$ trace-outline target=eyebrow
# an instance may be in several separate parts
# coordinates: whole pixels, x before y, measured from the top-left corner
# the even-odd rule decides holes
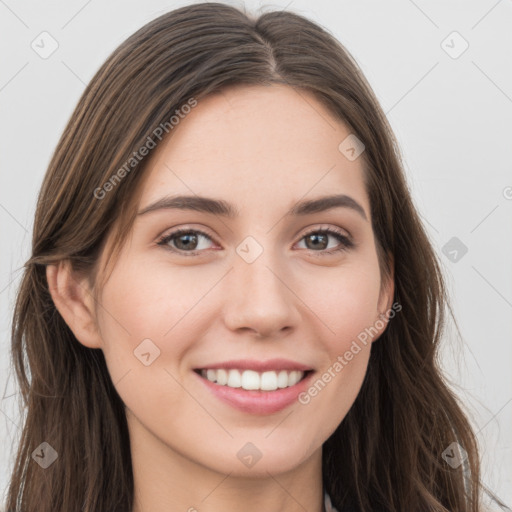
[[[225,201],[196,195],[192,196],[185,196],[166,196],[149,205],[137,213],[138,216],[146,214],[157,210],[168,209],[190,210],[222,216],[228,218],[235,218],[239,216],[239,210],[233,205]],[[301,216],[321,212],[340,207],[351,209],[359,214],[364,220],[368,220],[364,209],[356,200],[349,196],[343,194],[339,195],[331,195],[322,197],[315,199],[301,201],[294,205],[284,216]]]

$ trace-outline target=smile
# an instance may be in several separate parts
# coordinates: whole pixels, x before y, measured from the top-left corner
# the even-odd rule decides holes
[[[316,371],[310,370],[270,370],[260,371],[231,368],[209,368],[207,369],[195,369],[192,373],[197,376],[203,389],[221,403],[241,412],[256,415],[266,415],[276,413],[287,408],[298,400],[298,396],[308,388]]]
[[[282,370],[258,372],[253,370],[231,369],[204,369],[200,370],[201,376],[211,382],[222,386],[226,386],[232,388],[241,388],[245,390],[251,390],[272,391],[287,388],[293,386],[303,379],[307,372],[296,370]]]

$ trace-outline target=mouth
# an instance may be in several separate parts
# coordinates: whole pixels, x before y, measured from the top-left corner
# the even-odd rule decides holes
[[[250,364],[253,369],[235,367],[227,368],[214,367],[193,369],[205,390],[221,402],[245,414],[258,415],[268,415],[280,412],[297,402],[298,398],[311,384],[315,371],[311,369],[269,369],[268,363],[260,365],[259,372],[254,368],[255,364]],[[261,366],[267,367],[263,371]]]
[[[312,369],[308,370],[272,370],[260,371],[238,368],[198,368],[193,371],[204,379],[216,385],[231,388],[239,388],[248,391],[260,391],[264,392],[275,391],[292,387],[306,379],[313,371]]]
[[[311,367],[293,360],[281,358],[268,359],[270,360],[246,359],[240,359],[213,363],[194,369],[194,373],[205,390],[221,402],[241,412],[256,415],[264,415],[276,413],[283,410],[297,402],[299,395],[304,392],[311,384],[315,370]]]

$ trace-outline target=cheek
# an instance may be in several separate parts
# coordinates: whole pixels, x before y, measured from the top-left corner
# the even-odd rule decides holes
[[[378,267],[361,262],[361,264],[352,264],[338,269],[330,275],[326,275],[318,280],[315,294],[310,294],[309,299],[315,307],[311,307],[328,328],[328,332],[332,342],[331,346],[337,351],[341,351],[362,333],[374,326],[379,317],[378,303],[380,288],[380,276]]]
[[[98,316],[103,343],[103,351],[111,378],[121,398],[129,410],[136,411],[138,417],[151,418],[158,411],[182,409],[187,406],[187,397],[178,381],[182,380],[179,370],[179,364],[190,343],[191,336],[187,336],[186,329],[193,317],[193,306],[200,298],[200,291],[185,285],[185,280],[177,273],[166,273],[152,266],[125,263],[120,262],[111,275],[103,290]],[[168,418],[170,424],[175,420]]]
[[[355,263],[337,268],[334,273],[321,279],[318,273],[316,292],[309,295],[309,299],[315,306],[314,311],[324,326],[321,331],[325,333],[322,343],[325,357],[317,378],[312,384],[303,400],[304,406],[311,401],[319,414],[332,415],[332,404],[336,404],[336,421],[340,422],[355,401],[365,376],[371,349],[371,343],[378,335],[382,326],[379,320],[378,302],[380,289],[380,275],[376,261],[371,254],[366,261],[362,258]]]
[[[319,294],[317,303],[323,307],[318,312],[318,316],[329,329],[322,328],[322,332],[326,333],[322,341],[322,347],[325,357],[316,377],[306,391],[299,399],[299,403],[313,416],[326,419],[319,426],[314,422],[306,427],[311,437],[319,441],[325,440],[336,429],[353,405],[359,393],[366,374],[371,350],[372,331],[378,318],[377,305],[380,282],[368,273],[347,273],[343,280],[338,281],[336,285],[331,285],[323,296],[330,299],[321,299]]]
[[[175,336],[185,324],[189,324],[194,315],[194,309],[215,282],[214,276],[203,279],[197,276],[197,270],[183,268],[178,270],[171,271],[167,268],[138,264],[135,260],[133,264],[121,264],[115,269],[103,290],[101,301],[103,307],[99,310],[100,325],[107,350],[134,350],[142,340],[150,337],[163,353],[171,348],[175,352],[179,352],[181,339],[187,338]]]

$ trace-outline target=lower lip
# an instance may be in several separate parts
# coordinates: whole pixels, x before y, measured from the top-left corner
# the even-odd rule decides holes
[[[224,402],[243,412],[262,415],[275,413],[284,409],[297,400],[299,394],[305,391],[308,386],[314,373],[311,371],[307,376],[294,385],[289,387],[272,391],[252,390],[246,390],[242,388],[233,388],[228,386],[216,384],[203,377],[196,372],[193,372],[215,396]]]

